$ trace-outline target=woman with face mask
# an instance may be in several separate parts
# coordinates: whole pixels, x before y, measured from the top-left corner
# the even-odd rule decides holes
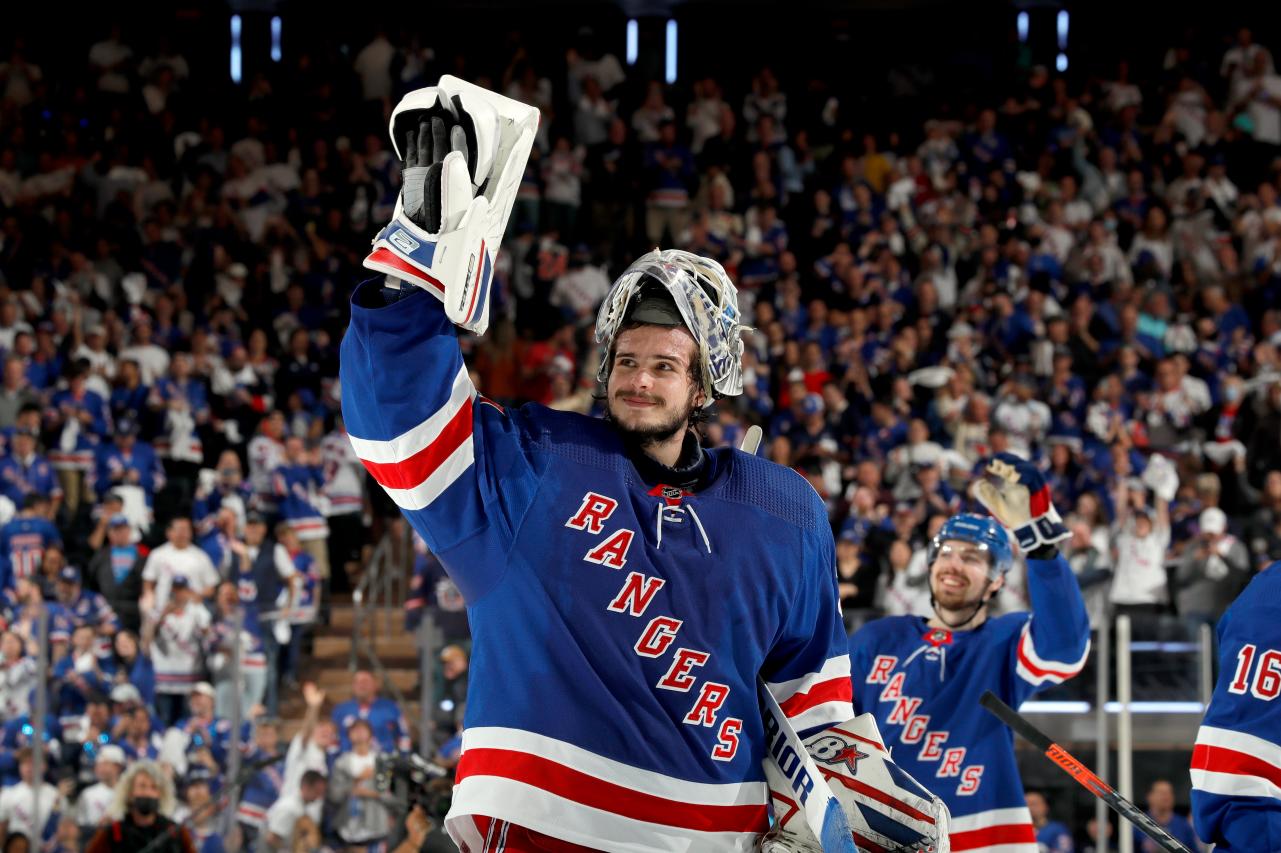
[[[173,813],[175,798],[172,782],[156,763],[141,760],[128,769],[115,787],[115,798],[110,813],[114,820],[97,832],[86,847],[86,853],[138,853],[145,850],[149,853],[196,853],[190,833],[167,817]]]

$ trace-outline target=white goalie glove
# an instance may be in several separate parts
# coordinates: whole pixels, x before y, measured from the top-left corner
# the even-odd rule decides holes
[[[449,75],[444,75],[436,86],[415,90],[404,97],[393,112],[390,123],[391,142],[403,165],[403,187],[391,222],[376,236],[364,266],[423,288],[442,300],[450,322],[481,335],[489,324],[491,283],[497,254],[533,142],[539,116],[537,109]]]
[[[949,813],[945,804],[893,763],[882,741],[873,716],[869,713],[822,731],[803,741],[813,764],[839,804],[859,849],[894,851],[898,853],[949,853]],[[761,843],[761,853],[822,853],[825,849],[807,819],[804,806],[797,802],[795,772],[790,778],[775,760],[764,762],[776,822]]]

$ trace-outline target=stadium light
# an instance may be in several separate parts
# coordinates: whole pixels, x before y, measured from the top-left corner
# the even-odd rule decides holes
[[[233,83],[241,84],[242,76],[241,33],[242,22],[240,15],[231,15],[230,75]]]
[[[274,16],[271,20],[271,59],[275,62],[281,61],[282,55],[281,43],[282,21],[281,16]]]
[[[1057,24],[1058,46],[1060,51],[1066,51],[1068,38],[1069,26],[1069,12],[1066,10],[1060,10],[1057,15]]]
[[[1029,23],[1029,13],[1026,11],[1020,11],[1017,16],[1017,29],[1019,42],[1024,44],[1028,41]]]
[[[1066,71],[1068,67],[1068,59],[1066,53],[1059,52],[1057,56],[1056,61],[1056,70],[1061,73]]]
[[[677,50],[678,36],[677,23],[675,19],[668,19],[666,26],[666,70],[665,79],[667,84],[675,84],[677,77]]]
[[[639,40],[638,31],[638,23],[636,19],[630,19],[627,21],[626,34],[626,60],[628,65],[632,66],[636,64],[638,57],[638,44]]]

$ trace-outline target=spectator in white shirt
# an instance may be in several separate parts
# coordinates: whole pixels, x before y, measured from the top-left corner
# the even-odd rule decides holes
[[[6,720],[11,720],[28,713],[30,709],[30,693],[36,682],[37,668],[35,659],[26,653],[22,638],[14,631],[5,631],[0,637],[0,715]]]
[[[1115,554],[1113,579],[1110,597],[1115,612],[1147,617],[1153,617],[1164,611],[1169,603],[1168,579],[1165,560],[1171,537],[1168,502],[1154,496],[1155,509],[1147,506],[1147,489],[1137,480],[1121,480],[1115,496],[1116,514],[1113,537]]]
[[[317,825],[321,824],[321,818],[327,786],[327,778],[317,770],[307,770],[303,773],[297,792],[283,792],[267,812],[267,848],[274,851],[288,849],[293,837],[296,824],[304,815]]]
[[[301,728],[291,741],[286,753],[284,777],[281,787],[281,796],[297,792],[304,774],[310,770],[324,774],[328,772],[327,751],[339,743],[336,724],[332,720],[319,716],[325,701],[325,693],[312,682],[306,682],[301,686],[306,710]]]
[[[75,811],[76,823],[87,836],[95,830],[109,821],[108,812],[114,797],[114,789],[127,763],[123,749],[115,744],[107,744],[99,749],[94,766],[94,775],[97,781],[82,791],[76,801]]]
[[[198,598],[210,598],[215,591],[220,578],[207,553],[193,543],[193,529],[191,519],[185,516],[177,516],[170,521],[166,531],[167,543],[151,551],[143,570],[143,593],[141,604],[143,610],[163,611],[169,602],[170,592],[176,578],[181,577]]]
[[[51,815],[61,813],[66,807],[62,794],[51,784],[42,781],[37,787],[33,782],[34,776],[32,751],[30,747],[23,747],[17,754],[21,782],[0,791],[0,840],[11,834],[22,834],[32,841],[33,847],[38,844]]]
[[[172,581],[171,598],[156,619],[147,619],[144,629],[156,675],[156,709],[161,722],[166,726],[172,725],[181,717],[187,697],[198,687],[205,688],[213,695],[213,687],[201,681],[203,670],[202,641],[212,621],[208,609],[199,603],[185,576],[177,575]]]
[[[1009,438],[1010,452],[1031,459],[1033,448],[1044,440],[1052,421],[1051,411],[1045,403],[1035,398],[1036,390],[1035,378],[1028,374],[1019,374],[1011,384],[1010,392],[997,407],[993,414],[993,424],[1005,430]]]

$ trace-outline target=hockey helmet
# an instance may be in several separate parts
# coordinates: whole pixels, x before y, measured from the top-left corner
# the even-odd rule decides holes
[[[624,323],[634,321],[667,325],[683,325],[695,339],[699,352],[700,376],[709,398],[742,394],[742,328],[735,287],[721,265],[715,261],[683,250],[655,249],[638,259],[615,281],[599,310],[594,337],[603,349],[597,378],[604,383],[608,379],[614,342]]]
[[[969,542],[979,547],[989,558],[989,578],[994,579],[1007,573],[1013,564],[1013,552],[1007,532],[994,518],[975,514],[957,514],[946,521],[932,540],[927,551],[927,565],[932,566],[946,541],[953,540]]]

